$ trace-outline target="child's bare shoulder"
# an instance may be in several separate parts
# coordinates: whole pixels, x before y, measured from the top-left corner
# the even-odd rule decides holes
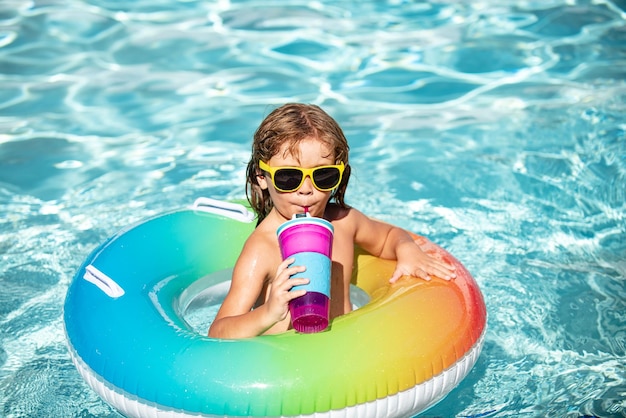
[[[266,281],[274,271],[281,260],[280,251],[275,234],[268,233],[262,229],[256,228],[245,242],[242,250],[235,266],[235,272],[249,278],[262,278]]]
[[[260,224],[251,234],[246,241],[244,247],[243,251],[262,251],[277,245],[277,239],[276,241],[275,231],[271,231],[267,228],[263,228]]]

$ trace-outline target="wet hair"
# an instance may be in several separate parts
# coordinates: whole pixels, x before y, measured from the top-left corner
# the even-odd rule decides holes
[[[268,215],[273,206],[268,190],[261,189],[257,178],[261,171],[259,167],[259,161],[267,162],[274,156],[278,154],[282,146],[287,143],[286,152],[297,156],[299,143],[306,139],[313,138],[322,142],[331,150],[336,164],[343,162],[346,167],[340,185],[332,192],[330,200],[342,207],[347,208],[344,198],[350,174],[350,167],[348,163],[349,146],[342,130],[336,121],[319,107],[315,105],[308,104],[288,103],[274,110],[265,118],[256,131],[253,138],[251,158],[247,166],[246,192],[249,203],[258,216],[258,224]]]

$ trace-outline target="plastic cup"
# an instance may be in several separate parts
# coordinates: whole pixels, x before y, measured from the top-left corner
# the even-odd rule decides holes
[[[296,261],[292,264],[306,266],[306,272],[294,274],[291,278],[307,277],[310,284],[295,286],[290,290],[306,289],[306,294],[290,301],[289,306],[293,328],[298,332],[305,333],[313,333],[325,330],[328,326],[329,318],[332,245],[334,229],[331,223],[323,219],[309,216],[296,217],[280,226],[277,231],[280,248],[283,259],[293,257]]]

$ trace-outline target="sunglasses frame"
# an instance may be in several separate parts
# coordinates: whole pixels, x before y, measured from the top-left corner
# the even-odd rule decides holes
[[[297,191],[303,184],[307,176],[311,179],[311,182],[316,189],[323,192],[331,191],[337,188],[341,183],[345,167],[344,163],[340,161],[340,164],[319,166],[311,168],[306,168],[291,166],[283,166],[273,167],[266,163],[260,160],[259,163],[259,168],[263,171],[269,173],[271,178],[272,183],[278,191],[287,193]],[[292,169],[298,171],[303,175],[298,186],[293,189],[288,190],[279,188],[276,184],[274,178],[277,171],[283,169]],[[312,174],[317,170],[325,168],[336,168],[339,172],[339,178],[336,184],[330,188],[320,188],[316,183]]]

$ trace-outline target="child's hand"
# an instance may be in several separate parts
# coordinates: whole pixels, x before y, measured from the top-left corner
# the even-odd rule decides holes
[[[306,290],[289,291],[292,287],[309,283],[309,279],[299,278],[290,279],[291,275],[302,272],[307,269],[303,266],[296,266],[288,267],[295,261],[292,257],[281,263],[278,267],[275,278],[268,286],[268,298],[266,302],[268,312],[274,323],[284,320],[287,317],[289,301],[305,294]]]
[[[456,277],[456,268],[452,265],[430,256],[421,250],[417,244],[413,242],[403,244],[402,251],[398,253],[398,259],[396,268],[389,282],[394,284],[401,276],[408,275],[416,277],[429,281],[434,276],[441,278],[445,280],[450,280]]]

